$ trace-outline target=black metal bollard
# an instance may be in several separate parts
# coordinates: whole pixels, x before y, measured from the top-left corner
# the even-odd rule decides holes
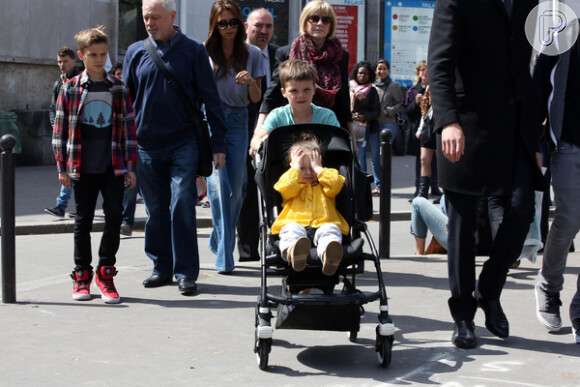
[[[390,233],[391,211],[391,192],[392,146],[390,142],[392,138],[392,132],[388,129],[384,129],[380,132],[381,144],[380,148],[381,182],[380,196],[379,229],[379,257],[390,259]]]
[[[0,138],[0,147],[2,148],[1,159],[1,172],[2,176],[1,199],[1,247],[2,269],[2,303],[16,303],[16,280],[15,257],[15,181],[14,158],[12,151],[16,144],[16,140],[12,135],[6,134]]]

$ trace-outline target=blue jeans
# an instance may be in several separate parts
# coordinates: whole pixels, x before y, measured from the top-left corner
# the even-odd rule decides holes
[[[68,188],[64,186],[61,186],[60,194],[59,195],[56,199],[56,205],[64,210],[66,210],[67,207],[71,197],[72,192],[72,188]]]
[[[373,176],[374,178],[375,186],[380,189],[380,177],[381,173],[380,162],[380,143],[381,145],[380,132],[384,129],[390,129],[393,135],[392,140],[396,136],[397,124],[395,123],[384,123],[379,125],[379,129],[377,131],[369,133],[369,138],[367,146],[370,146],[371,151],[372,169]]]
[[[182,142],[153,149],[138,149],[138,159],[137,168],[138,180],[148,216],[145,228],[145,252],[154,263],[153,274],[169,277],[174,275],[177,280],[185,278],[197,280],[199,272],[199,256],[197,240],[196,215],[196,182],[198,158],[198,144],[195,136]]]
[[[123,221],[125,222],[132,228],[134,224],[136,205],[136,201],[137,195],[139,191],[139,181],[137,181],[137,185],[132,189],[126,189],[124,193],[123,204]]]
[[[213,227],[209,241],[209,249],[216,254],[215,270],[227,272],[234,270],[234,260],[233,253],[235,245],[235,229],[246,191],[247,181],[246,159],[248,146],[248,118],[247,107],[236,108],[225,106],[225,115],[227,128],[226,139],[226,165],[218,170],[214,170],[213,174],[207,179],[208,193],[212,215]]]
[[[435,239],[447,250],[447,225],[448,219],[446,215],[439,209],[426,199],[422,197],[416,197],[412,200],[410,233],[419,238],[424,239],[427,237],[427,231],[431,231]]]
[[[357,146],[359,150],[359,152],[357,156],[359,163],[361,171],[367,172],[367,167],[366,156],[369,137],[370,132],[368,126],[365,133],[365,137],[363,141],[356,141]]]

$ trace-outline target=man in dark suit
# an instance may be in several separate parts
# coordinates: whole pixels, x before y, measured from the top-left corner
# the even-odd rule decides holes
[[[543,178],[534,158],[538,137],[531,127],[529,117],[532,89],[530,72],[531,46],[525,38],[524,22],[538,0],[437,0],[435,8],[429,44],[428,73],[438,136],[439,185],[445,189],[446,206],[449,217],[448,230],[448,266],[451,295],[449,306],[455,325],[451,343],[462,348],[474,348],[477,344],[473,320],[479,303],[485,314],[485,325],[491,333],[502,338],[509,336],[509,325],[499,300],[510,266],[518,257],[533,217],[534,188],[543,187]],[[491,247],[489,259],[484,263],[476,290],[475,271],[475,254],[478,202],[481,195],[499,197],[503,205],[503,218]]]
[[[259,221],[257,192],[257,188],[253,178],[255,172],[251,162],[253,158],[247,157],[248,182],[246,195],[241,210],[237,225],[239,261],[242,262],[259,260],[258,248],[259,242],[259,229],[258,225]],[[270,83],[271,75],[274,69],[275,61],[275,53],[278,47],[270,43],[273,33],[274,27],[273,16],[269,11],[263,8],[259,8],[252,11],[248,16],[245,25],[247,36],[247,43],[258,47],[261,49],[264,56],[269,62],[268,74],[266,76],[265,82],[262,82],[262,95],[263,97]],[[248,107],[248,122],[249,138],[252,138],[262,99],[256,103],[251,103]]]

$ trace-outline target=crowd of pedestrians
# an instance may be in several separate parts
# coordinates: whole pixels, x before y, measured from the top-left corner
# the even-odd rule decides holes
[[[239,5],[233,0],[217,0],[210,9],[208,38],[202,43],[185,35],[176,24],[175,0],[143,0],[142,11],[148,37],[131,45],[113,75],[104,72],[108,40],[100,26],[77,33],[78,55],[86,67],[82,73],[74,73],[75,52],[65,47],[57,55],[61,75],[54,86],[50,119],[54,127],[53,144],[62,190],[55,206],[44,211],[62,218],[72,189],[75,196],[73,299],[88,300],[93,276],[107,304],[121,301],[113,282],[120,233],[131,236],[137,192],[141,193],[148,217],[145,227],[145,253],[153,262],[152,274],[142,282],[144,287],[160,287],[176,281],[181,295],[196,294],[199,263],[196,217],[197,185],[205,186],[199,172],[201,150],[211,147],[213,170],[206,180],[214,228],[209,239],[210,250],[216,254],[215,271],[228,275],[235,270],[234,250],[237,224],[239,261],[258,261],[257,198],[250,162],[266,136],[278,126],[303,123],[327,123],[349,130],[360,167],[366,171],[366,153],[369,149],[375,195],[380,193],[379,131],[390,128],[395,138],[401,118],[420,143],[411,226],[416,254],[426,254],[427,230],[431,230],[439,252],[447,251],[450,289],[449,308],[455,325],[451,343],[464,349],[478,346],[473,319],[479,306],[484,311],[486,328],[499,338],[509,337],[509,322],[499,302],[509,269],[519,257],[534,214],[534,190],[545,190],[546,183],[537,163],[541,129],[553,150],[551,167],[557,212],[546,241],[543,261],[535,291],[539,321],[551,331],[561,329],[560,297],[567,254],[580,226],[580,209],[573,203],[578,194],[580,136],[572,112],[577,111],[579,77],[572,69],[580,64],[579,42],[562,56],[538,55],[532,79],[530,68],[531,47],[524,34],[524,22],[536,1],[483,1],[476,4],[459,0],[438,0],[435,6],[428,58],[418,63],[416,84],[404,93],[399,84],[391,78],[389,61],[360,62],[348,73],[349,54],[335,36],[337,20],[331,4],[318,0],[307,2],[300,17],[300,36],[281,48],[271,44],[275,21],[267,9],[252,10],[245,23]],[[493,237],[481,274],[476,278],[475,257],[482,198],[487,204]],[[105,226],[93,275],[90,234],[98,194],[103,196]],[[291,169],[297,184],[301,169],[322,173],[321,159],[312,152],[293,154]],[[580,275],[570,311],[575,342],[580,343]],[[294,267],[302,268],[302,249],[293,238],[287,248]],[[210,143],[197,133],[195,117],[206,117],[211,135]],[[439,198],[442,187],[445,193],[441,211],[427,200],[429,190]],[[339,259],[329,258],[326,273],[333,273]],[[318,185],[321,175],[307,183]]]

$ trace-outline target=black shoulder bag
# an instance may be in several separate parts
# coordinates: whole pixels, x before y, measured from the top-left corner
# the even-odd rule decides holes
[[[151,58],[164,75],[170,85],[180,98],[186,112],[189,116],[193,124],[197,134],[199,159],[198,160],[197,176],[209,177],[213,171],[213,156],[211,150],[211,142],[208,125],[203,116],[203,112],[193,106],[192,102],[185,93],[181,86],[173,75],[169,71],[157,53],[148,37],[143,42]]]

